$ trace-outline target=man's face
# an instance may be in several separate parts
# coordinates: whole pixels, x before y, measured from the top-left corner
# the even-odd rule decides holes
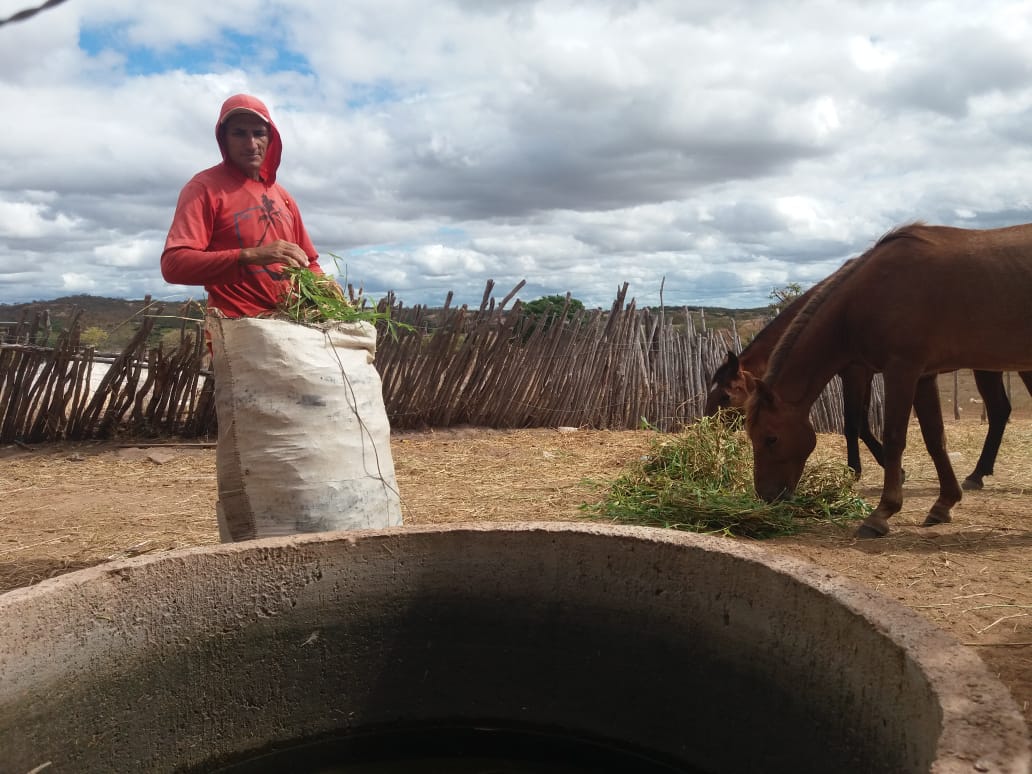
[[[229,117],[224,124],[225,138],[224,140],[228,158],[246,175],[257,180],[259,176],[260,169],[268,148],[269,140],[269,129],[267,124],[257,116],[249,114],[238,114]]]

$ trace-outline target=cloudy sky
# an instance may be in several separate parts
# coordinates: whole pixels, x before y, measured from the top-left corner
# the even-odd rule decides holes
[[[457,303],[478,304],[489,278],[499,299],[524,278],[523,300],[569,291],[588,306],[608,306],[624,281],[639,303],[681,304],[741,308],[767,305],[772,288],[814,284],[896,225],[914,220],[982,228],[1032,221],[1032,11],[1029,2],[678,0],[187,0],[129,3],[122,0],[68,0],[29,19],[0,26],[0,302],[43,300],[77,293],[124,298],[203,299],[203,288],[167,285],[161,278],[158,261],[179,190],[192,174],[221,160],[212,132],[221,101],[236,92],[252,92],[268,104],[285,140],[280,180],[295,197],[327,269],[377,297],[393,289],[402,303],[440,305],[451,290]],[[3,19],[43,0],[0,0]]]

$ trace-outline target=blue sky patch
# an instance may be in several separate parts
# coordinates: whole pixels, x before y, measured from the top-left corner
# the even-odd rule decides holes
[[[174,70],[197,74],[233,69],[251,70],[260,69],[266,72],[295,72],[309,75],[313,72],[306,56],[285,47],[281,40],[270,44],[268,39],[227,31],[223,32],[217,42],[207,42],[196,45],[174,45],[164,50],[134,45],[129,42],[126,25],[84,26],[79,34],[79,48],[91,57],[95,57],[106,51],[114,51],[126,59],[125,71],[130,75],[146,75]]]

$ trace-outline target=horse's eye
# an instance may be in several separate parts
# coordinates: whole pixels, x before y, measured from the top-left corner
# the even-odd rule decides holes
[[[768,448],[775,446],[779,438],[775,435],[767,435],[764,440],[764,445]]]

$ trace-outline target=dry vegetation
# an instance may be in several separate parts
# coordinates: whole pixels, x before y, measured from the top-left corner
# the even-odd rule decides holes
[[[764,541],[762,545],[815,562],[902,602],[975,649],[1011,691],[1032,722],[1032,530],[1032,420],[1026,414],[1009,425],[995,473],[982,492],[968,493],[954,512],[954,523],[933,529],[918,527],[935,496],[936,480],[915,424],[904,462],[908,473],[904,511],[895,517],[891,535],[876,541],[856,541],[850,527],[820,524],[801,534]],[[111,559],[215,542],[215,454],[211,445],[148,447],[93,443],[0,449],[4,474],[0,510],[0,591]],[[577,520],[588,518],[581,504],[601,501],[607,485],[649,450],[657,434],[646,431],[559,431],[552,429],[511,431],[460,428],[440,431],[394,435],[392,443],[406,524],[476,521]],[[986,429],[973,411],[960,423],[947,419],[948,438],[959,476],[973,468]],[[869,502],[877,501],[881,474],[865,451],[866,470],[857,488]],[[841,437],[821,436],[818,455],[842,459],[845,451]]]

